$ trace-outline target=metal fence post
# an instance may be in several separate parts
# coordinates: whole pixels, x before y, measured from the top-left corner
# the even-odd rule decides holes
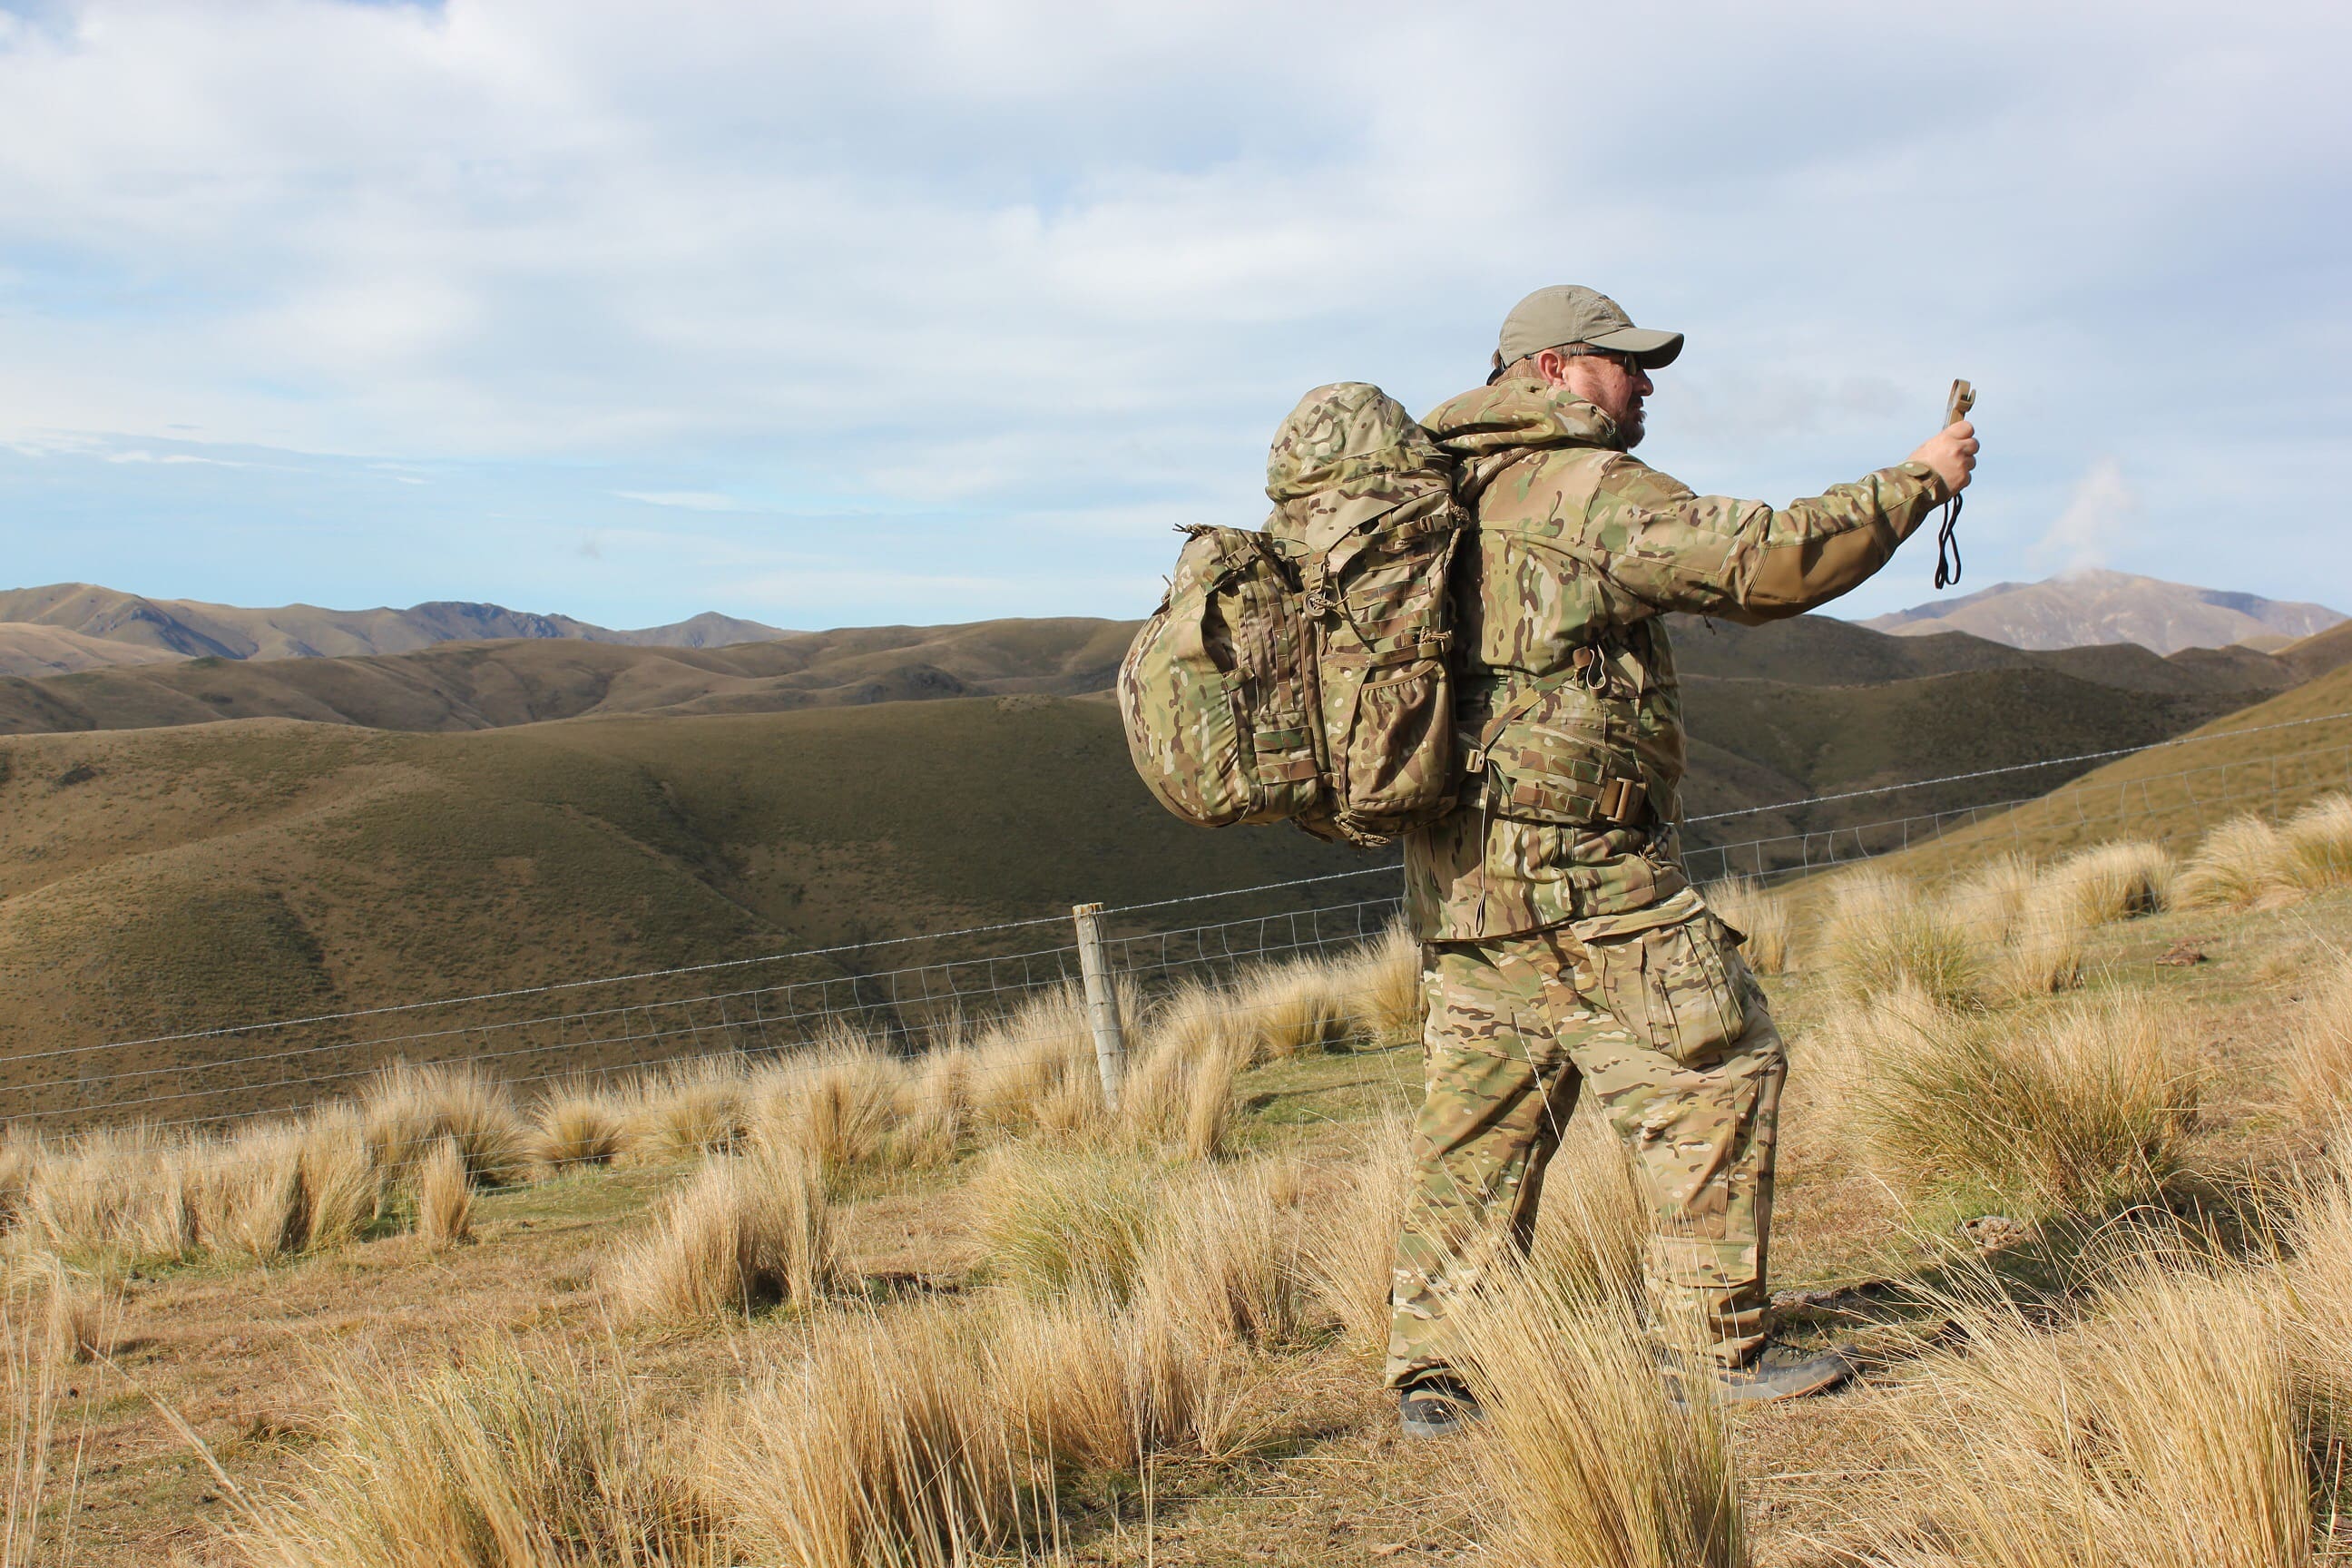
[[[1103,907],[1099,902],[1073,907],[1080,960],[1105,1105],[1114,1111],[1118,1109],[1125,1058],[1124,1036],[1118,994],[1109,972],[1107,945],[1101,924]]]

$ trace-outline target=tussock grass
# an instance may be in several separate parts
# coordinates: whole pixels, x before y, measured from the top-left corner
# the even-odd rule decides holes
[[[993,1130],[1075,1131],[1092,1124],[1102,1113],[1092,1029],[1082,986],[1073,983],[1035,992],[1004,1017],[978,1034],[970,1047],[966,1089],[974,1114]],[[1140,991],[1123,976],[1120,982],[1121,1017],[1140,1019],[1144,1015]]]
[[[471,1240],[471,1214],[474,1190],[468,1180],[465,1157],[456,1138],[443,1138],[424,1159],[415,1173],[415,1232],[428,1247],[440,1248]]]
[[[905,1064],[846,1026],[835,1025],[806,1053],[756,1074],[745,1090],[746,1121],[754,1142],[776,1154],[814,1162],[821,1171],[836,1173],[873,1163],[891,1146],[891,1135],[903,1118],[902,1100],[911,1090]]]
[[[2282,827],[2297,887],[2314,890],[2352,884],[2352,796],[2336,792],[2314,801],[2293,815]]]
[[[530,1111],[530,1156],[539,1165],[552,1173],[611,1163],[628,1144],[629,1110],[621,1100],[583,1077],[559,1084],[541,1099]]]
[[[2286,1034],[2290,1048],[2284,1078],[2291,1104],[2303,1120],[2316,1126],[2331,1126],[2352,1110],[2352,957],[2338,957],[2323,971],[2291,1018]]]
[[[243,1495],[232,1540],[243,1561],[263,1568],[713,1568],[728,1562],[677,1460],[652,1434],[619,1367],[495,1339],[470,1350],[461,1364],[420,1377],[413,1367],[381,1367],[342,1376],[336,1388],[332,1434],[292,1492]]]
[[[60,1450],[58,1415],[68,1396],[58,1348],[61,1342],[49,1302],[40,1299],[34,1283],[19,1273],[0,1283],[0,1462],[5,1462],[5,1476],[0,1479],[0,1566],[28,1568],[43,1553],[70,1561],[72,1515],[48,1508],[54,1455]],[[62,1541],[46,1527],[62,1521],[68,1531]],[[76,1345],[86,1342],[77,1328],[69,1336]]]
[[[1016,1301],[1004,1308],[994,1324],[989,1374],[997,1408],[1009,1424],[1015,1446],[1041,1470],[1133,1472],[1157,1455],[1232,1458],[1263,1434],[1263,1422],[1250,1420],[1254,1384],[1244,1362],[1223,1339],[1201,1339],[1156,1294],[1122,1305],[1097,1295],[1079,1294],[1044,1303]]]
[[[1041,1299],[1075,1290],[1124,1301],[1133,1290],[1154,1237],[1154,1224],[1163,1194],[1164,1179],[1144,1163],[1122,1153],[1066,1150],[1034,1145],[1013,1145],[996,1152],[972,1186],[973,1228],[989,1277],[1024,1295]]]
[[[730,1152],[747,1136],[745,1089],[732,1057],[667,1067],[629,1085],[627,1152],[633,1160],[664,1161]]]
[[[1986,949],[1997,949],[2011,941],[2042,875],[2029,857],[2007,851],[1979,865],[1945,895],[1944,900],[1953,921]]]
[[[64,1363],[86,1363],[94,1361],[108,1351],[107,1300],[98,1282],[72,1269],[54,1257],[45,1257],[35,1265],[45,1305],[46,1353],[50,1360]]]
[[[1311,1298],[1304,1256],[1303,1222],[1298,1205],[1300,1173],[1295,1162],[1276,1159],[1235,1172],[1208,1171],[1168,1193],[1160,1205],[1142,1271],[1147,1289],[1185,1335],[1200,1342],[1276,1346],[1299,1342],[1307,1323]]]
[[[2254,1274],[2207,1274],[2146,1260],[2127,1266],[2081,1324],[2054,1335],[1987,1288],[1954,1309],[1967,1349],[1927,1357],[1906,1378],[1908,1395],[1885,1406],[1916,1479],[1865,1522],[1876,1543],[1864,1561],[2012,1565],[2016,1568],[2280,1568],[2312,1562],[2305,1433],[2277,1290]]]
[[[1841,989],[1851,997],[1864,997],[1912,985],[1948,1006],[1975,1001],[1984,980],[1984,962],[1978,936],[1950,906],[1925,897],[1916,884],[1881,870],[1869,868],[1841,878],[1828,890],[1830,908],[1817,939]]]
[[[301,1249],[308,1212],[301,1170],[304,1138],[298,1128],[282,1124],[265,1124],[241,1133],[224,1149],[202,1160],[195,1185],[198,1235],[209,1250],[238,1253],[263,1261]]]
[[[383,1215],[385,1173],[370,1159],[364,1121],[354,1107],[329,1105],[307,1117],[300,1129],[297,1162],[303,1203],[302,1246],[314,1249],[342,1246],[356,1239]]]
[[[2043,874],[2046,881],[2061,890],[2075,919],[2088,928],[2158,913],[2169,906],[2176,869],[2168,854],[2156,843],[2134,840],[2108,843],[2077,852],[2058,862]]]
[[[1791,896],[1745,876],[1732,876],[1708,885],[1701,891],[1705,903],[1726,922],[1744,933],[1747,939],[1741,950],[1747,962],[1759,973],[1781,973],[1789,967],[1795,930],[1795,909]]]
[[[1415,1173],[1411,1151],[1412,1120],[1392,1112],[1370,1125],[1365,1153],[1348,1165],[1327,1202],[1308,1211],[1301,1258],[1317,1305],[1341,1328],[1345,1342],[1358,1353],[1379,1357],[1385,1352],[1391,1327],[1391,1300],[1397,1244]]]
[[[1339,1047],[1349,1040],[1353,1020],[1349,998],[1351,966],[1342,961],[1306,958],[1265,966],[1242,975],[1228,1004],[1242,1015],[1250,1031],[1250,1065]]]
[[[22,1227],[37,1245],[60,1253],[107,1252],[142,1259],[177,1260],[198,1251],[198,1160],[187,1141],[134,1126],[85,1134],[61,1148],[41,1150],[32,1161],[33,1173],[22,1202]]]
[[[2069,990],[2081,984],[2084,956],[2092,924],[2073,884],[2041,877],[2031,885],[2008,921],[1999,943],[1986,955],[1984,990],[1990,998],[2013,1002]]]
[[[1203,1161],[1226,1152],[1233,1126],[1235,1081],[1244,1063],[1248,1045],[1214,1008],[1218,994],[1202,986],[1180,988],[1142,1036],[1143,1049],[1130,1058],[1120,1105],[1120,1121],[1135,1140]]]
[[[1653,1234],[1650,1217],[1620,1140],[1595,1107],[1571,1119],[1546,1173],[1542,1198],[1530,1243],[1529,1268],[1545,1279],[1553,1295],[1597,1301],[1620,1297],[1630,1302],[1639,1300],[1642,1261]]]
[[[38,1155],[35,1145],[0,1132],[0,1235],[14,1228],[21,1215],[33,1181]]]
[[[2210,830],[2188,858],[2175,884],[2176,900],[2184,909],[2244,910],[2268,898],[2291,894],[2298,884],[2297,855],[2286,838],[2273,825],[2252,814],[2231,818]]]
[[[1488,1517],[1489,1543],[1497,1561],[1528,1568],[1570,1563],[1616,1568],[1731,1568],[1747,1563],[1745,1518],[1729,1432],[1720,1408],[1707,1398],[1675,1404],[1633,1305],[1641,1289],[1614,1251],[1603,1248],[1570,1264],[1517,1270],[1497,1288],[1466,1300],[1461,1309],[1465,1373],[1487,1414],[1467,1447],[1476,1504]]]
[[[715,1159],[661,1208],[648,1234],[616,1254],[608,1270],[614,1295],[627,1316],[682,1322],[743,1314],[784,1302],[809,1303],[839,1282],[840,1271],[829,1203],[819,1173],[805,1161],[763,1152]]]
[[[415,1066],[398,1062],[380,1072],[362,1093],[360,1105],[372,1161],[394,1178],[432,1154],[445,1139],[455,1143],[469,1181],[492,1187],[523,1180],[530,1169],[530,1134],[506,1089],[478,1068],[462,1065]]]
[[[1385,927],[1381,935],[1356,953],[1338,961],[1334,979],[1353,1027],[1373,1042],[1398,1042],[1417,1039],[1422,1031],[1426,1002],[1423,985],[1421,948],[1401,919]]]
[[[896,1315],[887,1321],[856,1318],[824,1326],[799,1358],[766,1368],[745,1393],[714,1408],[698,1459],[706,1490],[725,1516],[727,1535],[749,1561],[811,1568],[951,1568],[1015,1538],[1033,1516],[1025,1456],[1018,1451],[970,1314],[935,1308]]]
[[[2077,1004],[2033,1023],[1969,1017],[1933,1005],[1882,1009],[1844,1027],[1859,1045],[1865,1074],[1853,1091],[1857,1119],[1876,1165],[1898,1185],[1916,1194],[1966,1195],[2037,1212],[2096,1212],[2157,1193],[2180,1172],[2201,1087],[2201,1071],[2171,1020],[2151,999],[2128,996]]]

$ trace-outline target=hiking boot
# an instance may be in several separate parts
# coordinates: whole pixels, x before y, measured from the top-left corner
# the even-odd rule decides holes
[[[1467,1388],[1451,1377],[1439,1376],[1423,1379],[1400,1392],[1399,1402],[1401,1430],[1409,1438],[1433,1438],[1450,1436],[1460,1430],[1465,1424],[1481,1419],[1484,1412]]]
[[[1696,1368],[1681,1359],[1661,1352],[1661,1363],[1671,1394],[1678,1404],[1685,1402],[1686,1379],[1695,1373],[1712,1385],[1712,1397],[1724,1404],[1766,1403],[1829,1393],[1851,1379],[1856,1371],[1850,1354],[1843,1346],[1814,1352],[1772,1342],[1752,1360],[1739,1367],[1710,1363]]]

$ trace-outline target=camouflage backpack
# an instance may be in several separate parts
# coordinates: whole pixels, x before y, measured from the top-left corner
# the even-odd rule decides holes
[[[1133,762],[1155,795],[1179,816],[1207,826],[1293,819],[1316,835],[1371,847],[1446,813],[1460,785],[1454,758],[1447,574],[1464,518],[1452,500],[1452,464],[1396,402],[1370,384],[1337,384],[1311,391],[1279,427],[1269,456],[1267,494],[1277,504],[1263,532],[1209,525],[1190,528],[1166,599],[1132,644],[1119,670],[1118,696]]]

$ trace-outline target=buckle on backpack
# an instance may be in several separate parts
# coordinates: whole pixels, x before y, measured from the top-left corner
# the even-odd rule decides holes
[[[1630,827],[1637,825],[1643,811],[1645,793],[1643,785],[1638,780],[1620,778],[1608,781],[1601,786],[1597,802],[1599,816],[1617,826]]]
[[[1487,753],[1483,747],[1472,747],[1464,755],[1465,771],[1474,775],[1481,774],[1486,772],[1488,763]]]

